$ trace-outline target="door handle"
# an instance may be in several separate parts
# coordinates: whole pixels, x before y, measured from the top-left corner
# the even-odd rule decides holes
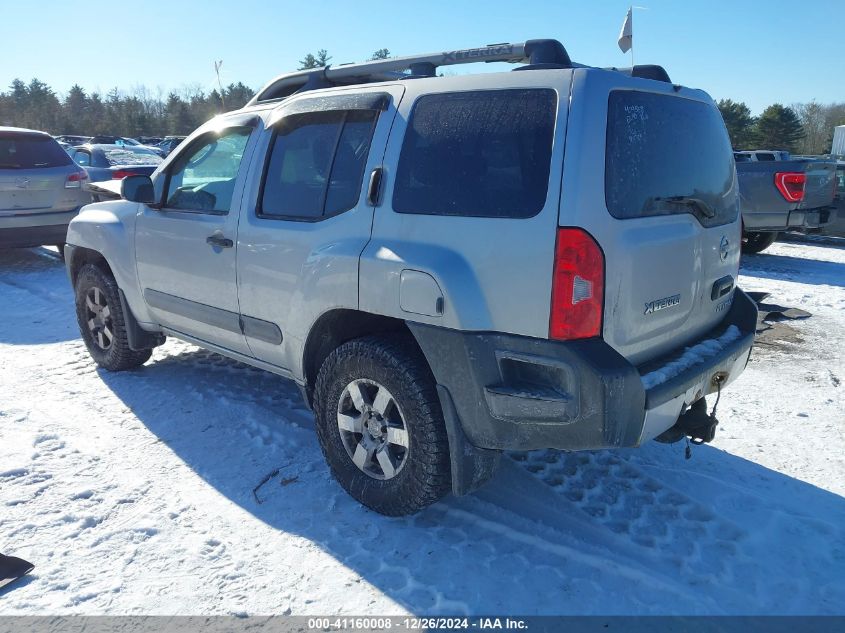
[[[234,244],[232,239],[226,238],[221,234],[216,233],[206,238],[206,243],[213,246],[223,248],[231,248]]]
[[[381,167],[377,167],[371,172],[368,185],[367,202],[369,206],[376,206],[379,202],[380,193],[383,174],[383,170]]]
[[[711,289],[711,300],[716,300],[721,298],[728,294],[734,288],[734,280],[730,274],[715,281]]]

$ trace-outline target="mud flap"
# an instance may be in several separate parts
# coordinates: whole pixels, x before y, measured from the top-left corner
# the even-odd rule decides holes
[[[130,308],[122,290],[118,287],[118,292],[123,313],[127,335],[127,341],[130,349],[136,351],[152,349],[165,343],[166,337],[158,333],[148,332],[140,327],[135,317]]]
[[[446,427],[449,445],[451,467],[452,491],[454,495],[459,496],[468,494],[476,490],[489,480],[496,472],[501,456],[501,451],[481,448],[476,447],[469,442],[464,433],[451,396],[447,388],[438,383],[437,388]]]
[[[0,554],[0,590],[30,572],[34,569],[34,565],[20,558]]]

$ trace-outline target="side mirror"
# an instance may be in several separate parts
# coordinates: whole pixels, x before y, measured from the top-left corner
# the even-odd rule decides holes
[[[151,178],[145,175],[132,175],[124,178],[121,182],[121,197],[129,201],[147,204],[155,204],[155,194],[153,184]]]

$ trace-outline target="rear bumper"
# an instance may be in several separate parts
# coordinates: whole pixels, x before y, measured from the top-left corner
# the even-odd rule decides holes
[[[636,446],[674,425],[683,408],[718,388],[713,377],[718,375],[724,385],[734,380],[747,364],[756,328],[756,305],[738,288],[730,309],[722,323],[700,340],[722,338],[732,325],[739,333],[704,359],[675,372],[671,369],[687,347],[638,369],[599,338],[562,342],[493,333],[469,333],[413,323],[408,324],[428,359],[444,401],[444,390],[450,399],[443,407],[453,409],[468,443],[480,449],[523,450],[546,448],[577,450]],[[666,367],[665,378],[647,389],[641,376]]]
[[[0,248],[7,248],[30,247],[46,244],[56,244],[65,242],[69,222],[79,213],[79,207],[68,211],[53,213],[23,214],[8,216],[0,216]]]
[[[830,206],[811,210],[798,210],[790,212],[788,222],[788,228],[792,230],[810,230],[823,228],[832,222],[835,217],[835,207]]]

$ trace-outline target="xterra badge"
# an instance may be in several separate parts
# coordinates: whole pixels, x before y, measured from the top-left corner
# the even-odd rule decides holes
[[[649,302],[645,304],[644,316],[658,311],[678,305],[680,302],[680,294],[676,294],[671,296]]]

